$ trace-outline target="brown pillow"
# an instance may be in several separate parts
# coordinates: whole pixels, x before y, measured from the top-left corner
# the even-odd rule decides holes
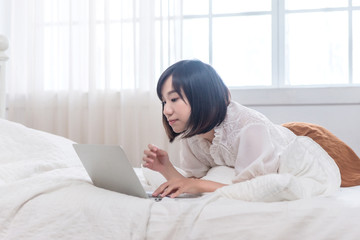
[[[290,122],[282,124],[285,127],[291,130],[295,135],[300,136],[307,136],[311,138],[316,142],[334,159],[340,170],[341,176],[341,187],[349,187],[353,186],[360,185],[360,159],[350,147],[338,138],[328,130],[321,126],[315,124],[300,122]]]

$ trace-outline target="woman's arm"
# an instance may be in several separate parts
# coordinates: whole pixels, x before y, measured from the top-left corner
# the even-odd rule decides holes
[[[194,178],[188,178],[182,177],[180,178],[173,178],[165,183],[162,184],[158,189],[154,191],[153,195],[158,197],[159,193],[162,197],[168,196],[168,195],[172,198],[174,198],[183,193],[191,193],[193,194],[207,192],[212,192],[221,187],[226,186],[226,184],[224,184],[207,180],[205,180]]]
[[[216,182],[194,178],[187,178],[178,172],[169,159],[167,152],[156,147],[156,146],[149,144],[148,149],[144,151],[145,156],[143,158],[144,162],[143,166],[160,173],[167,179],[167,182],[163,183],[158,189],[154,191],[153,195],[155,196],[160,195],[164,197],[169,195],[173,198],[183,193],[195,193],[212,192],[221,187],[226,185]]]
[[[155,171],[156,171],[162,174],[168,181],[174,178],[179,178],[183,177],[175,168],[171,162],[170,162],[168,154],[166,151],[162,150],[151,144],[149,144],[147,149],[144,152],[145,156],[143,158],[144,162],[143,166]]]

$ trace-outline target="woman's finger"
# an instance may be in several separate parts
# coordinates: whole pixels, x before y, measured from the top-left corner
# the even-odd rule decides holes
[[[166,187],[161,195],[163,197],[167,196],[178,190],[179,190],[180,186],[178,184],[174,183],[173,184],[169,184],[167,187],[167,189]]]
[[[154,161],[154,159],[144,156],[143,158],[143,162],[144,161],[148,163],[153,163]]]
[[[153,163],[154,163],[154,160],[145,156],[144,156],[142,160],[143,160],[143,162],[142,166],[147,168],[151,168]]]
[[[172,193],[170,196],[172,198],[174,198],[178,196],[182,193],[183,193],[181,189],[182,188],[178,188],[176,192]]]
[[[148,147],[151,151],[156,152],[158,149],[155,145],[151,144],[148,144]]]
[[[170,191],[171,193],[172,188],[170,186],[168,187],[161,193],[161,197],[167,197],[165,196],[169,195]]]
[[[156,158],[156,153],[153,152],[149,150],[144,150],[144,155],[148,156],[146,157],[151,157]]]
[[[167,188],[169,183],[167,182],[166,182],[162,184],[153,192],[153,196],[158,196],[158,195],[163,193],[166,188]]]

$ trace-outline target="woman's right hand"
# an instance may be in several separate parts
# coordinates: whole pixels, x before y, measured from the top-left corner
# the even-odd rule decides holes
[[[148,149],[144,150],[145,157],[144,155],[143,159],[144,163],[143,166],[155,171],[157,171],[161,173],[163,172],[172,165],[169,159],[168,154],[167,152],[163,150],[156,147],[155,145],[149,144]]]
[[[143,166],[152,170],[159,172],[168,180],[174,177],[178,177],[182,176],[175,168],[171,162],[170,163],[169,157],[167,152],[155,146],[156,145],[148,144],[148,149],[144,150],[144,154],[143,161],[144,161]]]

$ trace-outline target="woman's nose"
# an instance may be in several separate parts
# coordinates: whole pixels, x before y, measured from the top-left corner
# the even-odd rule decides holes
[[[167,104],[165,104],[164,107],[163,111],[164,115],[168,116],[172,114],[173,112],[172,108]]]

